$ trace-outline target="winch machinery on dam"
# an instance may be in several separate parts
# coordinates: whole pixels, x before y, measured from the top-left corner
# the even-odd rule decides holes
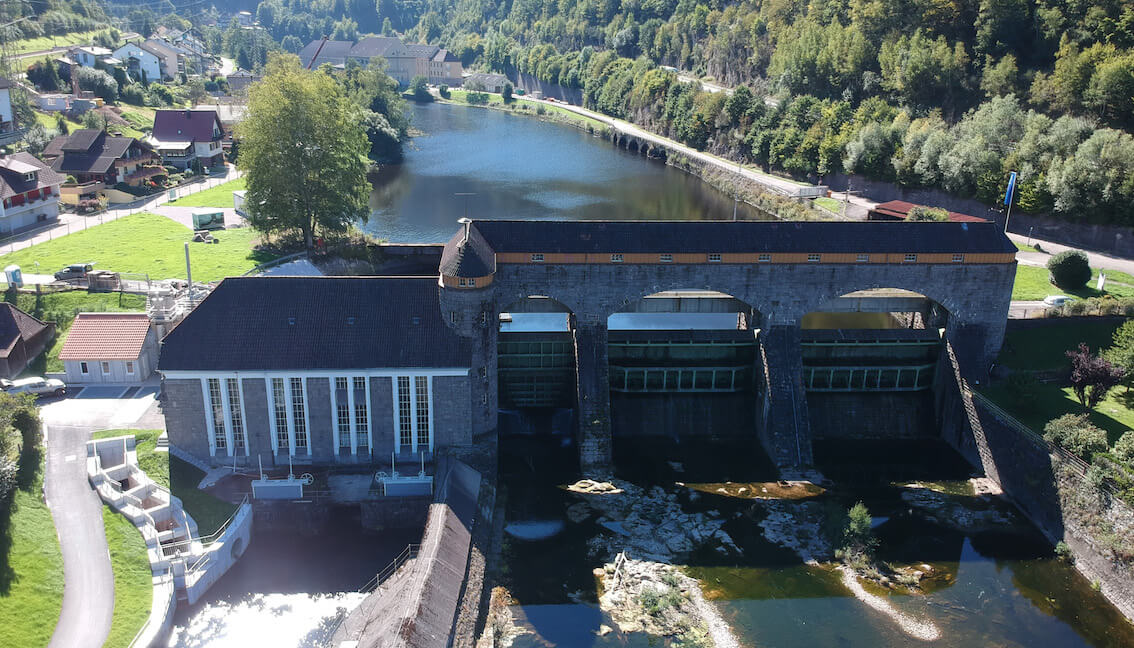
[[[473,436],[497,430],[499,408],[574,408],[581,468],[588,473],[607,473],[612,463],[612,420],[642,420],[655,433],[677,433],[665,428],[695,419],[700,434],[757,434],[771,458],[783,469],[811,465],[812,421],[847,394],[903,395],[931,391],[941,372],[957,370],[975,381],[986,373],[1002,342],[1016,266],[1015,247],[994,223],[522,221],[461,219],[461,228],[445,246],[440,268],[439,287],[442,314],[450,328],[472,340],[474,380]],[[610,330],[611,316],[658,312],[734,314],[727,330]],[[501,313],[561,312],[562,330],[518,332],[501,331]],[[885,314],[886,326],[856,326],[845,323],[870,313]],[[830,325],[836,314],[856,314]]]

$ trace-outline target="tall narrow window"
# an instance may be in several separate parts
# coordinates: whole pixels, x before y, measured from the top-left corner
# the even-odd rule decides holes
[[[369,434],[368,413],[366,395],[367,379],[364,377],[353,377],[355,413],[355,422],[358,445],[359,448],[366,448],[369,444]]]
[[[426,376],[416,376],[416,408],[417,430],[417,443],[419,451],[424,451],[428,449],[430,445],[429,408],[429,378]]]
[[[351,445],[350,430],[350,412],[347,388],[349,380],[345,377],[335,377],[335,384],[336,414],[339,444],[339,448],[349,448]]]
[[[302,378],[294,377],[290,379],[290,384],[292,400],[292,409],[295,443],[297,449],[301,448],[306,449],[308,445],[307,432],[305,414],[304,387]]]
[[[397,377],[398,391],[399,433],[399,446],[408,447],[412,445],[412,406],[410,388],[410,378],[407,376],[401,376]]]
[[[287,420],[287,409],[284,382],[283,378],[272,378],[271,382],[274,410],[274,425],[278,448],[283,451],[288,451],[290,447]]]
[[[226,385],[234,443],[235,449],[244,449],[245,445],[245,435],[243,425],[240,391],[238,379],[230,378],[226,378]]]
[[[217,450],[224,450],[227,446],[227,440],[225,430],[225,422],[223,410],[223,404],[219,379],[211,378],[207,380],[208,387],[210,407],[213,420],[214,434],[214,445]]]

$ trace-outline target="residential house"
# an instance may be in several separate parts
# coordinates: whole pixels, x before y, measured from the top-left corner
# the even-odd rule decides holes
[[[905,221],[911,210],[921,205],[899,200],[894,200],[881,203],[870,209],[866,220],[897,221]],[[987,219],[957,212],[946,211],[950,222],[986,222]]]
[[[163,80],[162,67],[162,59],[153,50],[142,48],[143,44],[133,43],[128,43],[114,51],[114,57],[122,61],[128,74],[133,78],[144,83],[152,81],[157,82]]]
[[[436,277],[234,277],[226,279],[163,339],[159,363],[169,443],[213,465],[249,465],[321,464],[389,462],[391,455],[416,468],[443,447],[471,445],[472,388],[471,342],[449,330],[440,310]]]
[[[255,23],[252,13],[248,11],[241,11],[236,14],[237,23],[242,27],[250,27]]]
[[[68,110],[73,95],[60,93],[51,93],[49,94],[40,94],[34,97],[36,104],[39,109],[46,112],[60,112]]]
[[[18,140],[22,134],[17,128],[11,101],[10,91],[14,86],[13,82],[5,78],[0,77],[0,144],[7,144]]]
[[[9,234],[58,219],[59,189],[65,178],[27,152],[18,152],[0,159],[0,197],[2,201],[0,211],[0,234]]]
[[[231,148],[236,125],[244,119],[247,110],[247,106],[243,104],[201,104],[194,107],[195,111],[208,110],[215,110],[222,126],[224,133],[222,145],[226,152]]]
[[[215,110],[160,110],[156,111],[151,141],[160,154],[165,163],[183,169],[193,166],[196,160],[203,167],[215,168],[224,164],[223,147],[224,129]]]
[[[158,156],[152,146],[135,138],[109,135],[104,131],[92,129],[79,129],[68,135],[57,136],[47,146],[41,156],[58,173],[76,178],[76,185],[64,185],[61,189],[61,200],[66,204],[77,204],[82,200],[98,196],[108,187],[121,183],[137,186],[149,178],[165,173]]]
[[[300,61],[302,66],[315,69],[325,64],[340,67],[344,66],[351,50],[354,45],[351,41],[338,41],[330,40],[324,41],[320,39],[312,41],[299,52]]]
[[[250,73],[246,71],[238,71],[226,77],[229,88],[230,95],[239,95],[246,94],[250,85],[262,79],[261,75]]]
[[[112,51],[104,47],[90,46],[81,46],[70,49],[70,59],[82,67],[95,68],[96,64],[112,57]]]
[[[0,302],[0,377],[11,379],[18,375],[43,352],[46,346],[55,336],[56,328],[54,323],[41,321],[7,302]]]
[[[68,332],[59,356],[64,365],[66,384],[141,383],[154,372],[158,355],[158,339],[156,331],[146,313],[78,313]]]
[[[159,59],[160,79],[152,79],[153,81],[172,80],[185,71],[184,57],[175,49],[166,42],[152,38],[138,44],[140,48],[151,53]]]
[[[471,74],[463,79],[463,85],[464,89],[472,91],[482,91],[498,93],[502,92],[504,86],[508,81],[507,77],[501,74],[480,72]]]
[[[430,83],[437,85],[443,84],[452,86],[460,85],[462,81],[463,69],[460,60],[451,52],[446,49],[438,49],[429,62],[429,71],[427,76]]]

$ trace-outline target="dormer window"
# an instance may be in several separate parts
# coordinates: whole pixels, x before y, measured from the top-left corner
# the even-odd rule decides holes
[[[33,171],[24,174],[24,180],[28,182],[34,182],[36,179],[37,172]]]

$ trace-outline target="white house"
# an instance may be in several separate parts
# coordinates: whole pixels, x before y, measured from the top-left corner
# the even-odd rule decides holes
[[[112,56],[112,51],[104,47],[90,46],[82,46],[72,49],[70,53],[73,60],[81,66],[86,67],[94,68],[97,62],[102,61]]]
[[[161,59],[153,52],[143,48],[135,43],[128,43],[114,51],[113,56],[124,63],[127,73],[132,77],[145,83],[152,82],[160,82],[162,78],[161,69]]]
[[[223,147],[224,129],[215,110],[200,110],[169,109],[156,111],[151,137],[151,142],[161,155],[165,164],[172,165],[180,169],[188,168],[197,160],[202,167],[217,169],[224,165]]]
[[[39,109],[46,112],[59,112],[67,110],[72,96],[72,94],[54,93],[36,95],[35,100],[36,104]]]
[[[65,370],[67,384],[128,383],[140,383],[147,379],[155,370],[158,354],[158,335],[146,313],[80,313],[75,318],[60,353]]]
[[[0,159],[0,234],[11,234],[58,218],[59,189],[65,178],[47,165],[26,152],[19,152]]]
[[[18,131],[14,119],[14,115],[11,102],[10,90],[14,84],[9,80],[5,78],[0,78],[0,144],[5,144],[18,140],[21,134]]]

